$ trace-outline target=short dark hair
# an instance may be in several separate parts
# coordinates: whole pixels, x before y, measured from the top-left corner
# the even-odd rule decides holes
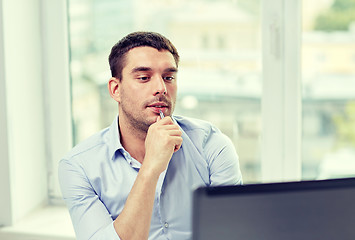
[[[130,50],[137,47],[146,46],[152,47],[160,51],[162,49],[167,50],[172,54],[178,68],[179,56],[177,51],[175,47],[167,38],[162,35],[158,33],[152,32],[145,32],[139,31],[141,32],[134,32],[129,34],[123,38],[117,43],[112,47],[111,52],[109,56],[109,61],[111,72],[112,77],[117,77],[115,78],[121,79],[122,75],[122,70],[124,66],[126,53]]]

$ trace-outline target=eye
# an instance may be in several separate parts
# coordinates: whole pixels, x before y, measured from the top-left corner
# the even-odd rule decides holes
[[[176,78],[173,76],[166,76],[162,78],[164,79],[164,81],[170,82],[174,80]]]
[[[151,78],[148,76],[140,76],[136,78],[139,80],[142,81],[147,81]]]

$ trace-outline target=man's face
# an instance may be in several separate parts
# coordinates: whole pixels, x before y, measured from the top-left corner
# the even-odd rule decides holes
[[[165,50],[158,51],[157,49],[145,46],[131,49],[126,55],[126,60],[122,72],[122,77],[119,88],[119,115],[121,119],[128,122],[131,126],[140,130],[147,131],[150,125],[155,122],[160,110],[167,116],[172,114],[175,106],[177,90],[177,81],[176,83],[177,67],[173,56],[169,51]]]

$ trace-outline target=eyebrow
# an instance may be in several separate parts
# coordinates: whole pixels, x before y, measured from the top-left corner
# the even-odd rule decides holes
[[[178,72],[178,69],[174,67],[172,67],[165,69],[164,72],[169,72],[174,73]]]
[[[131,70],[131,73],[144,72],[154,71],[153,70],[153,69],[149,67],[139,66],[140,67],[136,67]],[[178,72],[178,69],[174,67],[171,67],[164,69],[163,73],[171,72],[169,73],[174,73]]]
[[[131,73],[142,72],[152,71],[152,68],[146,67],[136,67],[132,69],[131,72]]]

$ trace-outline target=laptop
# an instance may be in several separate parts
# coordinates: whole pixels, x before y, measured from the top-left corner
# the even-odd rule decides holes
[[[355,240],[355,178],[347,178],[344,179],[321,180],[277,183],[256,184],[237,186],[201,187],[194,191],[193,200],[193,214],[192,218],[193,240]]]

